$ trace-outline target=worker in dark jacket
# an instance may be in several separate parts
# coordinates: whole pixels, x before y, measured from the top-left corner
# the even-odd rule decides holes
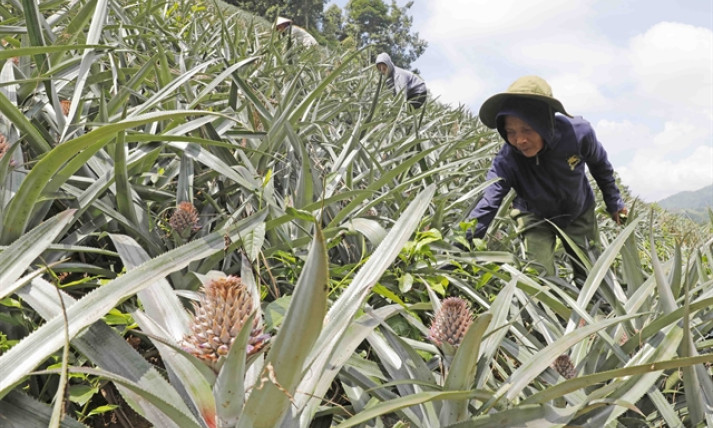
[[[427,89],[424,80],[416,74],[401,68],[394,65],[390,57],[387,53],[379,53],[375,62],[376,66],[380,73],[386,77],[386,84],[395,94],[404,93],[409,104],[415,108],[420,108],[425,102],[427,95]]]
[[[486,179],[500,179],[488,187],[468,217],[477,219],[475,230],[469,232],[469,238],[484,236],[506,194],[513,188],[516,193],[512,208],[525,244],[526,256],[543,273],[555,276],[554,253],[558,227],[587,254],[587,250],[599,242],[595,211],[595,197],[585,170],[585,164],[602,192],[607,211],[617,223],[628,213],[615,182],[614,171],[603,146],[597,139],[592,126],[583,118],[570,116],[559,101],[552,97],[552,91],[547,82],[536,76],[526,76],[515,81],[506,92],[495,95],[484,102],[479,113],[480,120],[489,128],[495,128],[506,142],[495,158]],[[585,274],[578,263],[574,263],[575,279],[581,282]],[[570,255],[575,253],[563,239],[564,245]]]

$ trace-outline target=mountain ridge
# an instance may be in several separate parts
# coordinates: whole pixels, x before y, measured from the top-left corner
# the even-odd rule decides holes
[[[708,210],[713,210],[713,184],[694,191],[685,191],[679,192],[656,202],[660,207],[668,211],[686,216],[697,222],[702,223],[709,221]]]

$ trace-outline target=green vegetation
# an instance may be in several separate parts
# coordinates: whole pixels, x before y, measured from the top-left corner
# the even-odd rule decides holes
[[[464,108],[454,109],[432,101],[415,114],[398,98],[382,92],[368,50],[289,49],[264,20],[212,2],[39,1],[14,0],[0,4],[0,135],[0,415],[10,426],[239,427],[312,426],[704,426],[712,424],[713,388],[713,241],[711,229],[630,200],[629,224],[619,228],[601,212],[602,255],[592,261],[585,285],[575,290],[562,252],[559,278],[538,278],[527,268],[505,206],[493,225],[498,231],[465,252],[453,246],[465,236],[464,216],[488,183],[483,179],[499,140]],[[429,328],[438,312],[438,327]]]

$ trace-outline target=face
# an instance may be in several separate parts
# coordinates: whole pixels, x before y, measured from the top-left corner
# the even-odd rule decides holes
[[[386,75],[388,72],[388,68],[386,64],[382,63],[379,63],[375,65],[381,74]]]
[[[531,127],[524,121],[517,117],[509,115],[505,116],[504,129],[509,143],[520,151],[525,156],[529,158],[534,156],[543,149],[544,143],[542,137]]]

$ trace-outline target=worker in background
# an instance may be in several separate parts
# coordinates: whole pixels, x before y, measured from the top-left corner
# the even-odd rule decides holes
[[[295,25],[291,19],[283,17],[278,17],[275,24],[275,29],[282,34],[289,34],[292,38],[303,46],[308,47],[318,45],[318,43],[314,37],[302,27]]]
[[[427,90],[424,80],[416,74],[401,68],[394,65],[390,57],[387,53],[380,53],[376,58],[375,64],[380,73],[386,77],[386,84],[393,91],[394,95],[401,93],[405,95],[407,101],[413,108],[418,109],[426,102]]]

